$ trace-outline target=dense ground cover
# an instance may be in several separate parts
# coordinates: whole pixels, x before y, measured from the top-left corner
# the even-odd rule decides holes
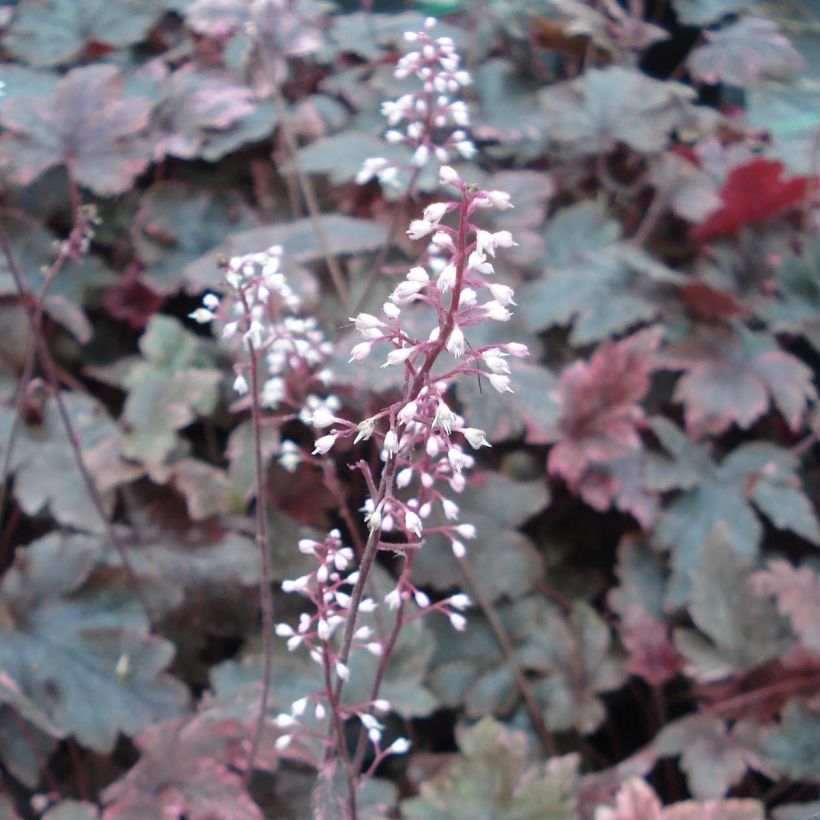
[[[362,4],[274,0],[25,0],[1,5],[0,185],[0,819],[342,817],[361,724],[378,745],[362,746],[358,817],[805,820],[820,811],[820,600],[817,371],[820,349],[820,258],[816,181],[820,159],[820,16],[810,0],[559,0]],[[384,540],[366,589],[380,608],[355,623],[372,629],[378,648],[346,656],[342,631],[321,637],[333,664],[286,642],[308,603],[292,586],[331,552],[339,572],[356,571],[371,537]],[[259,358],[265,389],[253,390],[254,333],[222,334],[234,288],[228,261],[251,254],[267,269],[263,299],[287,333],[306,341],[297,358]],[[446,37],[460,56],[439,124],[418,108],[395,115],[420,82],[399,60],[419,45],[406,31]],[[416,444],[422,456],[397,484],[405,489],[440,456],[458,508],[395,502],[392,517],[373,503],[376,479]],[[411,349],[468,364],[435,404],[417,394]],[[313,692],[333,695],[325,671],[345,690],[328,755]],[[493,304],[476,320],[461,277],[486,275]],[[481,192],[471,263],[457,217]],[[412,396],[404,421],[434,434],[405,444],[388,436]],[[386,706],[361,718],[375,678]],[[404,624],[382,670],[379,661],[394,623]],[[273,590],[277,638],[258,587]],[[260,569],[260,522],[268,566]]]

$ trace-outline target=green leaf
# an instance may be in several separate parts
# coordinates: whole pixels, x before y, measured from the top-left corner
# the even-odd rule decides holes
[[[211,191],[180,182],[164,182],[153,185],[142,198],[132,231],[133,240],[138,254],[145,268],[142,276],[162,293],[173,293],[185,285],[183,271],[186,265],[214,248],[233,232],[250,228],[254,223],[252,215],[239,196],[231,191]]]
[[[550,129],[549,121],[538,110],[536,93],[540,87],[538,83],[522,74],[511,60],[494,58],[482,62],[475,70],[473,84],[480,102],[480,108],[475,118],[473,133],[479,140],[498,141],[500,145],[491,147],[492,153],[505,158],[512,155],[521,163],[533,160],[543,155]]]
[[[749,583],[753,562],[747,557],[739,555],[729,538],[726,525],[716,525],[705,541],[700,559],[691,572],[692,589],[689,613],[702,635],[692,630],[682,629],[676,631],[675,640],[679,650],[690,663],[690,673],[699,680],[707,681],[718,680],[778,657],[781,653],[787,633],[784,623],[771,602],[752,595]]]
[[[472,728],[459,733],[460,755],[445,772],[422,784],[420,796],[403,801],[401,805],[402,816],[410,820],[437,820],[446,816],[449,820],[473,820],[478,817],[514,818],[518,820],[569,820],[575,816],[578,757],[571,755],[528,766],[526,736],[521,732],[509,731],[501,724],[487,717]]]
[[[142,755],[136,765],[119,780],[106,787],[102,796],[106,806],[106,815],[113,817],[159,817],[172,815],[191,817],[229,817],[238,820],[263,820],[264,815],[247,791],[239,770],[247,757],[246,744],[252,725],[251,720],[224,719],[216,708],[210,711],[207,707],[191,718],[178,718],[151,725],[135,741]],[[276,769],[277,757],[272,747],[272,738],[262,739],[262,746],[255,759],[255,767],[260,770]]]
[[[319,139],[300,149],[295,158],[286,163],[282,169],[286,173],[296,173],[297,169],[305,173],[314,174],[326,174],[332,184],[341,185],[353,181],[361,169],[365,160],[372,157],[384,157],[397,166],[408,166],[413,153],[410,148],[402,144],[396,145],[387,143],[373,134],[356,130],[345,130],[339,133]]]
[[[796,699],[787,702],[783,710],[781,722],[767,738],[764,745],[766,760],[784,776],[796,781],[805,780],[816,782],[820,781],[820,714],[816,705]]]
[[[217,387],[223,376],[219,371],[201,366],[197,360],[198,340],[177,319],[159,314],[152,317],[140,341],[142,357],[130,366],[124,378],[124,383],[129,392],[123,412],[123,419],[129,427],[122,450],[125,455],[153,468],[157,469],[180,443],[177,432],[190,424],[199,416],[205,416],[213,411],[218,397]]]
[[[770,300],[761,313],[774,331],[789,335],[796,333],[800,334],[813,346],[816,351],[820,352],[820,241],[806,243],[801,254],[787,256],[780,268],[776,282],[778,296]]]
[[[538,620],[527,622],[525,609],[516,613],[519,619],[513,634],[522,637],[527,628],[531,635],[516,652],[524,667],[535,669],[546,676],[533,687],[535,695],[544,705],[544,713],[548,726],[555,730],[577,729],[581,734],[589,734],[599,727],[605,716],[605,708],[598,695],[618,688],[625,682],[626,674],[622,662],[613,655],[611,633],[608,626],[588,604],[577,601],[568,618],[561,617],[554,610],[542,609]]]
[[[690,791],[698,799],[721,797],[742,779],[748,768],[763,769],[760,759],[760,745],[744,735],[743,724],[737,724],[733,729],[729,729],[724,719],[716,715],[703,714],[683,718],[666,725],[654,740],[654,747],[659,757],[680,756],[682,768],[686,775]]]
[[[820,123],[820,90],[812,77],[805,77],[789,84],[771,83],[750,89],[746,95],[747,116],[750,127],[767,132],[771,137],[772,145],[768,147],[767,155],[781,160],[792,174],[811,175],[816,172],[816,147]]]
[[[696,95],[691,88],[677,83],[654,80],[639,71],[618,66],[602,69],[590,69],[577,79],[554,84],[539,93],[538,99],[545,117],[551,124],[549,136],[569,155],[575,157],[609,153],[621,143],[639,153],[659,153],[666,147],[671,131],[685,124],[689,105]]]
[[[718,31],[704,31],[706,43],[693,50],[687,60],[689,71],[696,80],[711,84],[723,83],[743,87],[751,86],[767,79],[787,79],[805,65],[799,54],[773,21],[751,17],[741,17]]]
[[[65,737],[65,732],[58,726],[26,695],[9,675],[0,670],[0,759],[5,767],[19,780],[34,790],[42,777],[41,760],[48,758],[59,739]]]
[[[119,731],[132,736],[154,721],[180,712],[188,702],[186,689],[164,672],[173,657],[173,645],[149,634],[148,625],[135,594],[128,589],[124,574],[106,571],[106,584],[101,584],[94,574],[101,557],[100,543],[83,536],[61,536],[55,532],[19,550],[14,564],[0,583],[0,665],[63,732],[73,734],[84,745],[102,754],[112,751]]]
[[[217,254],[231,257],[259,251],[277,244],[283,246],[283,261],[286,269],[314,262],[323,258],[323,242],[330,254],[341,256],[379,250],[386,237],[386,229],[376,222],[333,213],[320,215],[316,219],[304,218],[288,223],[281,223],[233,233],[212,251],[186,267],[184,272],[191,292],[197,292],[209,288],[221,288],[222,274],[216,263]]]
[[[661,801],[647,782],[640,777],[632,776],[621,785],[615,797],[615,809],[604,805],[596,809],[595,820],[764,820],[764,804],[750,799],[708,800],[702,802],[691,800],[675,803],[664,808]]]
[[[668,606],[675,607],[686,603],[691,586],[689,573],[698,563],[708,538],[717,524],[723,526],[723,535],[739,557],[752,559],[756,556],[763,531],[755,507],[771,518],[775,526],[792,530],[813,543],[819,543],[820,527],[810,503],[803,492],[797,471],[798,461],[790,451],[765,442],[753,442],[737,448],[718,465],[712,460],[706,447],[689,443],[685,435],[666,419],[654,419],[651,427],[663,444],[673,455],[672,459],[657,455],[650,456],[647,473],[649,485],[664,490],[680,487],[686,490],[665,509],[654,534],[655,543],[671,549],[673,574],[670,583]]]
[[[29,515],[36,515],[47,509],[60,524],[88,531],[101,531],[104,524],[79,472],[74,452],[55,401],[49,398],[44,406],[42,423],[35,425],[22,425],[10,469],[15,476],[14,493],[22,509]],[[112,488],[141,476],[143,470],[122,458],[123,435],[102,405],[89,396],[76,393],[63,393],[62,398],[76,434],[85,463],[107,508],[113,503]],[[0,430],[6,430],[6,442],[13,423],[13,411],[0,407]]]
[[[20,60],[36,67],[52,67],[77,60],[88,46],[101,44],[113,47],[128,46],[142,41],[157,19],[172,4],[163,0],[24,0],[19,5],[11,28],[6,37],[6,46]]]
[[[8,169],[10,179],[18,185],[28,185],[50,168],[65,165],[75,181],[103,197],[127,191],[149,164],[150,154],[144,133],[149,121],[149,102],[141,97],[123,98],[123,80],[116,66],[97,64],[74,69],[58,82],[51,95],[31,98],[12,98],[0,108],[0,122],[8,130],[0,143],[0,165]]]
[[[550,499],[542,481],[517,482],[499,473],[475,473],[464,492],[455,498],[460,510],[459,519],[473,524],[477,531],[477,538],[467,544],[469,561],[483,595],[493,602],[503,595],[514,598],[527,592],[543,572],[541,558],[528,538],[518,531],[519,527],[543,509]],[[414,583],[444,589],[461,585],[464,577],[447,541],[437,538],[431,540],[415,557],[412,575]]]
[[[43,816],[43,820],[97,820],[99,817],[99,811],[96,805],[87,802],[68,799],[61,801],[50,808]]]
[[[659,308],[651,296],[660,285],[677,281],[677,275],[654,261],[638,248],[621,241],[619,224],[607,217],[601,203],[585,201],[558,211],[549,223],[545,238],[547,248],[544,276],[518,290],[519,312],[530,329],[538,331],[557,325],[573,325],[570,342],[575,346],[597,342],[656,316]]]

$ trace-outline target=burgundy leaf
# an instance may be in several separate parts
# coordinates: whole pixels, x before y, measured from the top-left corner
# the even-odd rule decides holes
[[[820,655],[820,575],[808,566],[796,568],[784,560],[773,560],[768,563],[767,570],[756,573],[751,580],[752,589],[759,594],[775,597],[779,611],[790,619],[795,631],[807,649]]]
[[[762,416],[773,402],[793,431],[799,428],[810,400],[816,396],[811,369],[794,356],[781,350],[775,341],[767,335],[733,331],[730,327],[703,327],[687,340],[664,351],[660,357],[663,366],[669,369],[685,371],[675,389],[675,399],[684,404],[687,427],[696,436],[722,434],[734,423],[745,429]]]
[[[645,608],[638,604],[628,606],[620,630],[620,638],[628,652],[627,667],[631,673],[640,677],[655,686],[661,685],[676,676],[680,669],[680,661],[678,653],[670,638],[668,630],[664,623],[651,615]]]
[[[64,164],[75,181],[103,196],[121,193],[129,189],[135,179],[149,165],[150,157],[143,132],[149,123],[149,101],[139,97],[123,98],[123,83],[118,67],[100,64],[73,69],[59,82],[49,97],[12,97],[0,110],[0,122],[8,131],[0,141],[0,166],[8,169],[11,180],[20,185],[28,185],[50,168]]]
[[[643,448],[638,428],[644,417],[643,410],[638,403],[648,391],[653,363],[653,353],[660,341],[660,334],[650,329],[616,343],[606,343],[599,347],[588,361],[578,360],[563,371],[556,392],[561,411],[558,419],[548,436],[556,443],[547,459],[550,472],[563,478],[574,492],[578,492],[593,508],[604,509],[614,503],[635,484],[633,467],[631,481],[623,465],[641,453]],[[630,502],[627,509],[640,506]]]

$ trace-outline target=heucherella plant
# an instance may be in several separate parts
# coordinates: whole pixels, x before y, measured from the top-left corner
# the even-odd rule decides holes
[[[451,38],[444,36],[436,38],[429,33],[436,22],[435,18],[427,18],[423,32],[405,32],[404,40],[419,47],[402,56],[398,62],[393,75],[400,80],[413,76],[422,84],[419,90],[406,94],[395,100],[382,103],[381,109],[389,127],[384,136],[388,143],[408,145],[413,151],[411,164],[420,170],[433,156],[441,163],[448,163],[455,154],[470,160],[475,154],[476,148],[464,130],[470,124],[469,111],[465,102],[451,98],[472,81],[469,72],[460,68],[460,57]],[[376,177],[382,185],[395,184],[400,169],[384,157],[373,157],[366,160],[356,178],[360,185]]]
[[[475,463],[470,451],[490,446],[484,431],[471,426],[451,405],[450,387],[462,375],[484,379],[499,393],[512,392],[509,359],[529,355],[526,346],[517,342],[479,346],[468,343],[469,330],[484,322],[505,322],[511,317],[512,288],[493,281],[495,252],[515,244],[509,231],[487,232],[472,221],[483,208],[511,208],[510,197],[502,191],[485,191],[465,183],[452,167],[443,166],[439,181],[457,192],[455,199],[426,206],[422,218],[411,222],[407,232],[412,239],[430,238],[426,266],[414,265],[394,290],[378,316],[362,312],[350,320],[363,339],[351,349],[351,362],[361,362],[380,354],[382,367],[403,368],[402,397],[357,424],[341,417],[327,418],[329,430],[315,441],[313,455],[329,455],[340,440],[376,441],[381,449],[381,473],[374,476],[364,460],[359,463],[370,493],[364,505],[368,537],[360,563],[350,575],[343,575],[353,561],[353,551],[340,546],[338,533],[331,533],[324,544],[304,543],[299,547],[314,554],[320,566],[313,574],[283,583],[283,591],[305,594],[315,610],[302,616],[296,629],[284,623],[276,627],[292,651],[304,645],[325,673],[326,690],[308,696],[328,718],[323,775],[331,781],[339,764],[345,768],[349,791],[346,814],[355,816],[355,792],[361,782],[362,744],[352,753],[347,749],[343,732],[344,722],[357,717],[374,745],[377,759],[407,749],[404,739],[382,750],[380,725],[371,710],[379,699],[379,688],[402,625],[433,610],[444,614],[455,629],[464,630],[469,599],[461,593],[435,603],[410,580],[415,553],[433,533],[444,535],[459,560],[467,554],[466,542],[478,536],[472,523],[460,521],[456,497],[466,486],[465,472]],[[381,659],[369,702],[350,706],[342,698],[352,652],[364,650]],[[380,603],[365,595],[368,578],[379,550],[399,552],[405,560],[395,586]],[[359,613],[372,611],[378,604],[395,612],[390,635],[378,640],[359,621]],[[281,742],[287,746],[305,730],[315,739],[315,730],[299,725],[304,708],[301,698],[279,721],[288,731]],[[424,306],[435,319],[435,326],[426,338],[417,338],[404,321],[406,313]]]
[[[376,475],[364,460],[358,461],[369,493],[362,506],[368,537],[358,558],[335,529],[321,542],[304,538],[297,547],[317,563],[310,573],[282,583],[283,592],[304,595],[311,605],[294,624],[269,622],[271,589],[263,590],[264,630],[285,640],[289,651],[306,650],[322,671],[323,687],[300,697],[275,719],[278,751],[312,762],[321,771],[317,802],[331,803],[341,816],[356,818],[357,791],[386,756],[408,752],[409,740],[400,737],[384,744],[381,717],[392,710],[379,691],[402,628],[414,619],[439,611],[456,630],[465,630],[469,596],[459,593],[435,602],[411,580],[414,557],[432,534],[444,537],[459,561],[467,556],[467,543],[478,535],[474,524],[461,520],[456,496],[464,490],[474,451],[491,446],[484,431],[470,425],[452,406],[451,387],[459,377],[478,378],[500,393],[512,392],[509,359],[529,355],[525,345],[515,342],[478,346],[469,343],[469,330],[484,322],[508,322],[514,295],[511,287],[493,280],[496,251],[516,245],[509,231],[490,232],[479,225],[481,210],[512,208],[509,193],[467,185],[453,167],[442,165],[438,182],[454,193],[452,199],[429,204],[406,230],[412,240],[428,239],[427,249],[389,296],[379,315],[360,313],[350,319],[362,340],[351,348],[351,363],[381,357],[380,367],[403,370],[401,397],[357,423],[342,416],[340,398],[326,392],[334,377],[323,365],[331,350],[313,318],[295,315],[302,305],[281,272],[281,247],[229,260],[225,278],[231,293],[228,303],[210,293],[191,317],[202,322],[221,321],[223,338],[241,340],[241,355],[236,356],[234,389],[243,396],[249,393],[258,438],[263,408],[290,411],[278,417],[281,421],[297,419],[321,432],[310,455],[290,440],[281,444],[280,463],[287,469],[329,457],[340,440],[378,443],[382,465]],[[448,96],[470,82],[449,37],[432,38],[429,19],[424,31],[404,36],[420,48],[400,58],[396,76],[416,75],[423,89],[382,107],[390,125],[405,124],[405,132],[387,131],[388,141],[406,141],[414,148],[413,163],[419,169],[434,158],[445,163],[453,150],[468,158],[476,151],[464,132],[456,129],[437,142],[446,125],[468,125],[467,107]],[[343,696],[353,652],[367,652],[379,659],[368,700],[352,704]],[[376,557],[382,549],[401,555],[404,563],[392,589],[378,601],[366,592]],[[376,632],[360,617],[384,606],[393,618],[388,629]],[[387,165],[372,159],[360,175],[361,182],[376,174],[383,183],[393,178]],[[416,337],[411,314],[426,314],[435,324],[425,339]],[[270,648],[265,645],[265,675],[259,725],[260,732],[269,688]],[[350,750],[344,732],[349,720],[361,726],[358,744]],[[261,502],[256,513],[261,554],[267,541]],[[264,472],[257,452],[257,497],[264,499]],[[368,741],[372,751],[371,764],[362,770]],[[344,795],[334,784],[345,782]]]

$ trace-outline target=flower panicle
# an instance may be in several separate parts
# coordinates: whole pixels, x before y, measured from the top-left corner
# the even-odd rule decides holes
[[[473,82],[470,73],[461,66],[461,59],[452,38],[445,36],[435,37],[430,33],[436,22],[434,18],[428,18],[422,31],[405,33],[404,40],[416,47],[402,56],[395,65],[394,76],[400,80],[413,77],[420,86],[395,100],[382,102],[381,111],[389,126],[383,137],[389,144],[403,144],[412,149],[411,165],[420,169],[432,158],[446,164],[456,155],[470,160],[476,153],[476,148],[465,129],[470,125],[469,109],[465,102],[454,97]],[[364,184],[376,177],[382,186],[398,184],[399,167],[383,156],[366,159],[356,178],[357,184]]]

